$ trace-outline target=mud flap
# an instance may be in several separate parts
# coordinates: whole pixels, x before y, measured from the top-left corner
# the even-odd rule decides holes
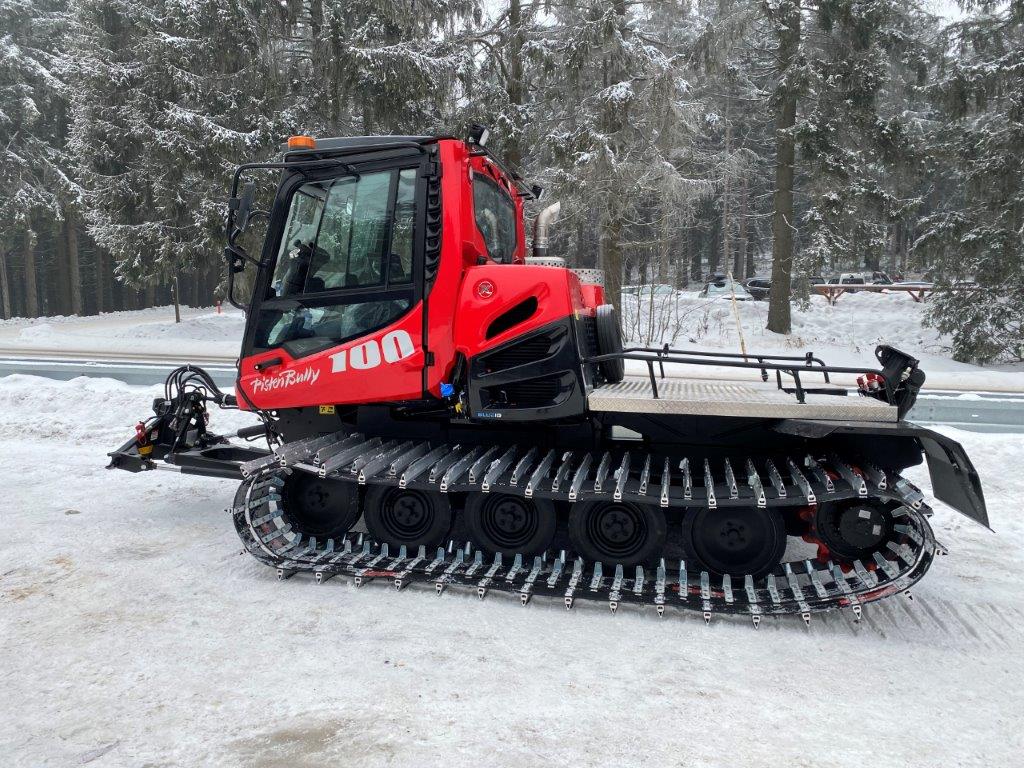
[[[961,445],[944,435],[919,427],[916,432],[927,461],[934,496],[984,526],[990,527],[980,479],[972,463]]]

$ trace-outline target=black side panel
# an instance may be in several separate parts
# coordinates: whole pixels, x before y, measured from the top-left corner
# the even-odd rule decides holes
[[[523,421],[562,419],[582,416],[585,408],[586,398],[579,351],[572,317],[567,317],[521,336],[473,358],[469,361],[469,398],[471,418],[484,420]]]
[[[962,446],[954,440],[931,430],[906,422],[869,424],[854,422],[813,422],[797,420],[781,420],[774,427],[776,432],[812,439],[828,438],[833,444],[845,444],[865,456],[884,456],[876,460],[879,464],[899,469],[919,463],[921,454],[926,458],[935,497],[988,528],[989,520],[979,477]],[[916,460],[908,460],[908,446],[917,454]]]

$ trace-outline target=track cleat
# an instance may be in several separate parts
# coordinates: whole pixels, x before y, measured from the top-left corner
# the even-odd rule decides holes
[[[279,581],[283,581],[292,578],[298,571],[297,569],[281,567],[277,568],[277,577]]]
[[[496,552],[492,565],[483,578],[478,582],[477,589],[477,595],[480,600],[484,599],[498,571],[502,566],[502,555]]]
[[[535,583],[543,567],[544,561],[543,556],[535,556],[533,567],[528,575],[519,593],[521,603],[524,607],[528,603],[532,595],[532,591]]]
[[[577,558],[574,563],[573,571],[571,576],[564,596],[565,600],[565,606],[567,610],[571,609],[573,605],[575,592],[578,584],[582,578],[584,565],[582,558]]]

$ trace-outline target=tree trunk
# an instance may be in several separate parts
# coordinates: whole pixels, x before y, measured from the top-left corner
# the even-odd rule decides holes
[[[658,263],[657,270],[658,282],[664,284],[669,282],[668,276],[669,270],[669,258],[671,247],[671,234],[668,219],[667,212],[662,209],[659,224],[658,251]]]
[[[2,319],[10,319],[12,316],[12,304],[11,299],[7,265],[7,252],[0,250],[0,293],[2,293]]]
[[[173,278],[172,289],[172,293],[174,306],[175,322],[180,323],[181,322],[180,299],[180,291],[178,274],[176,270]]]
[[[509,0],[509,25],[511,32],[508,43],[506,60],[508,76],[506,90],[510,104],[514,107],[522,106],[524,99],[524,67],[522,57],[522,49],[525,44],[521,6],[520,0]],[[519,133],[514,133],[507,138],[504,158],[512,167],[517,168],[522,162],[522,147]]]
[[[95,286],[96,314],[101,314],[104,310],[105,305],[104,300],[104,257],[103,252],[98,246],[95,250],[95,261],[94,265],[95,275]]]
[[[745,173],[741,187],[739,203],[739,229],[733,267],[733,275],[735,280],[740,281],[746,278],[746,264],[748,248],[749,190],[749,181]]]
[[[51,285],[51,298],[47,314],[71,315],[71,278],[67,268],[68,255],[64,229],[65,223],[62,219],[60,222],[54,222],[52,233],[54,244],[54,257],[47,282]]]
[[[708,234],[709,242],[710,246],[708,252],[707,266],[709,278],[719,271],[720,260],[721,224],[721,219],[712,219],[711,231]]]
[[[723,168],[723,192],[721,225],[722,239],[722,257],[721,262],[724,270],[728,270],[731,266],[731,227],[732,223],[730,218],[731,208],[731,176],[729,164],[731,149],[731,125],[729,117],[730,103],[727,96],[725,114],[725,130]]]
[[[702,278],[701,259],[701,239],[699,230],[691,227],[689,236],[690,254],[689,275],[692,280],[699,282]]]
[[[613,213],[607,213],[601,232],[601,264],[605,277],[605,301],[619,309],[621,296],[622,278],[621,225],[621,220]]]
[[[67,211],[65,223],[67,260],[67,268],[70,292],[70,309],[72,314],[81,315],[83,311],[82,299],[78,234],[74,217],[72,211]]]
[[[791,330],[791,292],[793,249],[793,209],[795,142],[792,130],[796,120],[797,98],[796,86],[788,80],[797,59],[801,34],[801,12],[799,0],[785,0],[779,7],[776,23],[779,41],[778,56],[781,72],[776,95],[778,106],[776,121],[776,150],[774,208],[772,223],[773,239],[772,288],[770,295],[767,329],[775,333],[788,334]]]
[[[27,230],[24,234],[24,280],[26,317],[34,318],[39,316],[39,310],[37,284],[37,276],[34,249],[31,233]]]
[[[748,277],[752,277],[756,275],[756,266],[754,258],[755,251],[759,248],[761,241],[757,224],[756,219],[754,219],[754,237],[749,237],[749,224],[748,229],[747,242],[745,247],[746,261],[746,267],[745,272]],[[756,208],[752,204],[749,211],[751,216],[756,215]],[[748,196],[748,205],[751,202]]]

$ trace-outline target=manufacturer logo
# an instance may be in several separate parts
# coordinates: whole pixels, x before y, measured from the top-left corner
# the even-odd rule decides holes
[[[320,371],[316,370],[311,366],[307,366],[303,371],[289,370],[274,376],[257,378],[252,383],[252,392],[267,392],[303,383],[314,384],[319,377]]]
[[[392,364],[412,356],[415,352],[415,346],[409,333],[403,330],[396,330],[384,335],[379,342],[375,339],[371,339],[329,356],[332,362],[332,373],[344,372],[348,370],[368,370],[380,366],[382,362]]]

